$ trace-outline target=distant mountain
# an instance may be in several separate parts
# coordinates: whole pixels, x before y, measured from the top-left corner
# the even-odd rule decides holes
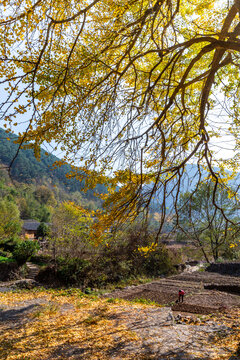
[[[71,166],[67,164],[53,169],[52,166],[55,161],[59,161],[59,158],[51,154],[46,155],[45,150],[41,150],[41,160],[37,162],[32,149],[21,149],[11,169],[11,174],[12,178],[19,182],[28,183],[37,183],[35,184],[47,183],[61,188],[67,192],[71,192],[80,191],[84,186],[84,182],[80,182],[74,178],[72,179],[67,179],[65,175],[71,171]],[[17,136],[13,134],[7,134],[4,130],[0,128],[0,163],[8,166],[14,157],[19,146],[13,142],[17,139]],[[198,182],[198,167],[194,164],[186,166],[180,193],[193,190]],[[177,187],[172,190],[172,185],[166,188],[166,193],[169,195],[166,200],[166,207],[170,210],[173,205],[173,200],[177,192]],[[152,210],[159,211],[164,196],[160,190],[155,195],[152,204]],[[97,185],[96,189],[87,191],[87,193],[83,196],[90,200],[95,200],[94,192],[106,193],[106,188],[102,185]],[[144,193],[151,192],[152,186],[151,184],[144,187]],[[239,182],[239,175],[237,180],[230,181],[231,186],[236,186],[236,182]],[[202,169],[202,180],[208,173]],[[11,140],[7,140],[8,137]]]
[[[13,179],[19,182],[40,184],[44,182],[62,187],[65,191],[70,192],[79,191],[84,187],[84,183],[77,180],[75,178],[71,179],[66,179],[66,174],[71,171],[71,166],[66,164],[54,169],[52,168],[53,162],[61,160],[52,154],[46,155],[45,151],[41,149],[41,161],[36,160],[32,149],[21,149],[11,168],[11,175]],[[17,138],[17,136],[13,134],[7,134],[4,130],[0,128],[0,162],[8,167],[14,157],[18,148],[18,144],[13,143]],[[95,197],[93,196],[94,191],[106,193],[106,188],[102,185],[97,185],[97,188],[93,191],[87,191],[86,197],[90,199]]]
[[[199,167],[195,164],[186,164],[184,173],[181,180],[181,184],[179,194],[179,196],[184,193],[194,191],[199,181]],[[177,179],[175,182],[171,183],[166,187],[166,191],[165,195],[167,195],[165,200],[166,206],[169,212],[171,212],[174,206],[175,200],[178,192]],[[162,202],[164,197],[163,192],[159,190],[155,195],[154,199],[152,203],[152,207],[154,211],[158,211]],[[238,173],[236,177],[229,181],[228,185],[232,188],[236,190],[240,181],[240,173]],[[209,176],[209,172],[201,167],[201,182]],[[218,172],[219,168],[214,167],[214,171]],[[151,185],[148,185],[148,187],[151,191]],[[230,174],[230,171],[226,170],[226,172]]]

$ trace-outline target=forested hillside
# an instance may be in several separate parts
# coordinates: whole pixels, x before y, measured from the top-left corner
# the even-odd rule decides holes
[[[54,168],[52,166],[55,161],[61,160],[52,154],[47,155],[45,151],[41,149],[41,159],[39,162],[35,157],[32,149],[21,149],[11,168],[11,175],[13,179],[19,182],[29,184],[34,183],[39,185],[45,183],[59,187],[68,192],[72,192],[79,191],[83,188],[84,184],[74,178],[72,179],[67,179],[66,174],[71,171],[70,165],[66,164],[60,167]],[[19,145],[15,143],[17,136],[13,134],[7,134],[4,130],[0,128],[0,163],[1,163],[7,166],[10,164],[16,153]],[[94,191],[89,191],[83,196],[90,200],[94,199]],[[96,192],[105,192],[105,188],[101,185],[97,185]]]

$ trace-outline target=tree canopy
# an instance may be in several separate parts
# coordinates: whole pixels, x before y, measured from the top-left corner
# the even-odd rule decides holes
[[[148,207],[155,194],[161,192],[163,197],[162,210],[164,215],[166,198],[173,194],[177,200],[185,167],[190,160],[198,164],[199,182],[204,167],[215,184],[212,199],[216,206],[215,196],[217,186],[224,186],[229,175],[223,170],[226,166],[234,172],[239,162],[239,77],[240,25],[239,20],[240,0],[194,0],[24,0],[3,1],[1,2],[0,23],[1,30],[0,51],[1,83],[7,93],[0,106],[1,116],[9,133],[22,118],[27,122],[26,130],[20,134],[19,144],[33,147],[37,157],[43,141],[54,142],[66,154],[64,160],[72,161],[72,176],[86,177],[86,185],[93,186],[97,183],[109,181],[110,171],[115,172],[110,183],[117,189],[106,201],[111,210],[120,218],[126,209],[129,214]],[[211,141],[227,132],[232,135],[232,144],[236,154],[230,159],[218,159]]]
[[[209,262],[209,256],[216,261],[222,255],[231,255],[229,248],[237,246],[239,239],[239,226],[234,226],[233,223],[239,223],[239,212],[231,198],[229,198],[227,191],[217,191],[215,199],[220,209],[224,209],[225,218],[219,209],[212,206],[211,201],[213,190],[213,184],[210,182],[201,184],[196,192],[192,194],[188,192],[181,195],[181,199],[179,203],[180,208],[179,223],[180,232],[178,234],[179,240],[182,238],[187,240],[202,251],[206,261]],[[227,220],[230,219],[231,223]]]
[[[20,233],[21,229],[21,224],[19,211],[17,206],[13,201],[9,201],[5,198],[0,200],[0,242],[12,238]]]

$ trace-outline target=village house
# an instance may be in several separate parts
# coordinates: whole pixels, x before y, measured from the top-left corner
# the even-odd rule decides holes
[[[30,219],[26,220],[23,220],[22,232],[22,236],[25,238],[35,240],[36,238],[37,230],[40,224],[40,222],[36,220]]]

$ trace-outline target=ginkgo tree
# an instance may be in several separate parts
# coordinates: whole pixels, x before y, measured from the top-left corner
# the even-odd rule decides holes
[[[225,187],[229,176],[225,171],[226,166],[234,177],[239,161],[239,77],[240,25],[239,20],[240,0],[79,0],[2,0],[0,7],[0,57],[1,85],[5,90],[0,108],[2,120],[7,131],[13,131],[15,126],[23,117],[28,126],[20,133],[19,146],[33,147],[39,157],[41,144],[54,142],[65,154],[63,161],[72,162],[72,172],[69,176],[85,177],[86,186],[94,187],[96,183],[109,183],[111,190],[106,202],[111,211],[111,216],[124,220],[124,214],[135,216],[141,210],[147,210],[155,194],[162,193],[161,212],[164,218],[167,197],[173,195],[177,201],[180,193],[183,175],[188,162],[193,161],[198,165],[200,181],[204,167],[214,183],[212,202],[217,206],[215,199],[217,186]],[[216,157],[212,140],[227,133],[231,135],[232,147],[236,154],[230,159]]]
[[[62,256],[70,259],[75,257],[82,258],[85,253],[89,251],[89,247],[94,247],[94,245],[91,241],[90,233],[93,220],[92,214],[88,211],[77,205],[71,202],[63,202],[56,208],[53,214],[50,237],[50,244],[52,247],[54,258],[57,256]]]

